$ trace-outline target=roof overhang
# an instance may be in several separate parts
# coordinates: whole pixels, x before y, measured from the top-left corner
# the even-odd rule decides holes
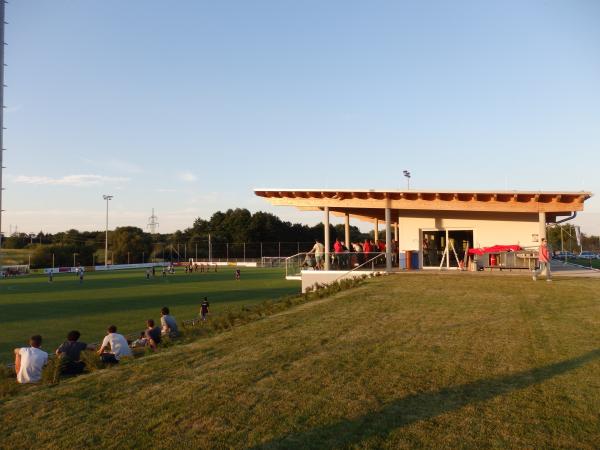
[[[585,191],[575,192],[511,191],[435,191],[395,190],[346,190],[282,189],[255,189],[255,194],[266,199],[273,205],[297,207],[302,210],[321,210],[326,207],[337,213],[347,213],[363,219],[378,218],[380,211],[386,208],[397,210],[428,211],[462,211],[516,213],[532,213],[545,212],[551,217],[567,215],[575,211],[582,211],[586,200],[594,194]]]

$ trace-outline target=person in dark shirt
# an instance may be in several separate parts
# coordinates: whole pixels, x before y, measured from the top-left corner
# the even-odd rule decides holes
[[[73,375],[82,373],[86,365],[80,360],[81,356],[81,351],[88,350],[88,345],[82,342],[78,342],[80,335],[79,331],[73,330],[68,333],[67,337],[67,341],[60,345],[56,351],[56,354],[60,361],[60,373],[64,375]]]
[[[148,319],[146,322],[147,327],[145,333],[146,339],[147,337],[147,342],[148,346],[154,350],[156,350],[159,343],[161,343],[161,332],[160,328],[155,326],[155,323],[153,319]]]
[[[201,304],[201,318],[204,322],[205,321],[207,316],[209,313],[209,303],[206,296],[205,298],[204,296],[204,300]]]

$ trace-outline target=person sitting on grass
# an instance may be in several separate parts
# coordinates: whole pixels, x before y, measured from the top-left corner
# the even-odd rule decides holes
[[[78,342],[80,335],[80,331],[74,330],[68,333],[66,341],[58,347],[55,353],[59,359],[60,365],[60,373],[63,375],[72,375],[81,374],[85,368],[85,364],[80,359],[81,351],[91,349],[86,343]]]
[[[108,327],[107,334],[104,339],[97,353],[100,355],[102,362],[112,364],[118,363],[121,357],[133,355],[127,341],[123,335],[117,333],[117,328],[114,324]],[[110,347],[110,351],[106,351],[108,347]]]
[[[132,347],[138,348],[139,347],[144,347],[148,344],[148,340],[146,337],[146,332],[144,331],[143,330],[140,334],[139,338],[135,340],[132,344]]]
[[[15,359],[15,370],[17,377],[17,382],[22,384],[31,383],[36,383],[41,381],[43,367],[45,366],[48,360],[48,354],[40,349],[42,340],[41,335],[33,335],[29,340],[29,347],[25,347],[14,349]]]
[[[155,326],[155,323],[153,319],[149,319],[146,321],[147,327],[145,331],[145,336],[147,340],[147,344],[152,350],[156,350],[158,345],[161,341],[161,332],[160,328]]]
[[[161,310],[161,331],[163,336],[168,336],[172,338],[176,337],[179,335],[176,321],[174,317],[170,315],[170,311],[168,307],[164,306]]]

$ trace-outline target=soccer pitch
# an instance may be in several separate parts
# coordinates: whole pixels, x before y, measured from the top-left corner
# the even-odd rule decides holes
[[[183,268],[178,268],[176,273],[163,278],[159,269],[156,277],[147,280],[143,269],[108,272],[88,272],[82,285],[75,274],[57,274],[51,284],[46,276],[36,275],[26,277],[0,280],[0,330],[0,364],[12,361],[12,349],[26,344],[30,334],[41,334],[43,338],[43,349],[52,353],[64,339],[68,330],[77,329],[82,333],[81,342],[100,342],[108,325],[115,324],[121,333],[126,334],[138,332],[144,329],[146,319],[160,320],[160,307],[168,306],[175,317],[180,321],[197,317],[202,299],[207,296],[211,306],[211,313],[218,313],[286,295],[299,293],[299,282],[285,281],[283,269],[241,268],[241,281],[234,280],[234,269],[230,267],[220,267],[218,272],[185,274]]]

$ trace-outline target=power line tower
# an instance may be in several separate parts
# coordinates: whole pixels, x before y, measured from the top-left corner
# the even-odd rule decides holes
[[[4,121],[4,86],[5,88],[4,79],[4,69],[5,65],[4,60],[4,48],[6,44],[5,39],[5,26],[7,23],[5,20],[5,0],[0,0],[0,251],[1,253],[2,237],[3,237],[2,230],[2,214],[3,210],[2,208],[3,180],[2,176],[4,167],[3,164],[3,154],[5,150],[3,141]]]
[[[155,214],[154,211],[154,207],[152,210],[152,214],[149,218],[148,221],[148,225],[147,225],[150,230],[151,234],[155,234],[158,227],[159,227],[158,218]]]

